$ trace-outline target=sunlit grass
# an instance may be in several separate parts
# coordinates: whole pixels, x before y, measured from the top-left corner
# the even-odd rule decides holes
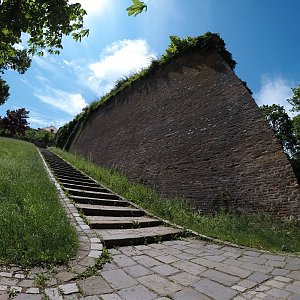
[[[143,185],[129,181],[126,177],[119,173],[95,165],[79,156],[76,156],[56,148],[50,148],[53,152],[59,155],[68,161],[73,165],[112,190],[127,199],[135,203],[154,214],[186,228],[191,229],[201,234],[242,245],[268,250],[275,252],[300,252],[300,230],[299,221],[293,219],[282,222],[267,215],[259,214],[249,216],[244,214],[232,214],[220,213],[214,216],[209,216],[201,214],[190,209],[184,201],[180,199],[169,199],[160,195],[155,191]]]
[[[75,228],[71,225],[59,200],[56,189],[49,179],[37,150],[33,144],[17,140],[4,138],[0,138],[0,263],[10,263],[25,266],[65,263],[75,254],[78,246],[78,240]]]

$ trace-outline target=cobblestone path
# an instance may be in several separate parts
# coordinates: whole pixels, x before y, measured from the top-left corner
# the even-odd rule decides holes
[[[19,293],[12,299],[77,299],[94,300],[98,299],[111,300],[149,300],[154,299],[158,300],[177,299],[187,300],[192,299],[237,299],[286,299],[293,300],[300,299],[300,258],[273,255],[262,252],[231,247],[193,239],[182,239],[184,240],[168,241],[157,244],[121,247],[117,249],[111,249],[112,262],[105,265],[103,269],[97,275],[83,279],[75,279],[80,272],[78,266],[74,269],[61,268],[51,272],[46,270],[34,269],[26,272],[17,268],[8,269],[2,268],[0,274],[0,300],[7,300],[14,290]],[[44,290],[37,288],[34,281],[38,274],[45,274],[49,279]],[[83,262],[80,266],[85,267]]]

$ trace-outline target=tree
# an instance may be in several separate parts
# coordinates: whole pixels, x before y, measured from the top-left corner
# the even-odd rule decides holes
[[[299,86],[296,88],[292,88],[292,90],[294,94],[291,98],[287,100],[293,107],[291,111],[300,111],[300,83]]]
[[[281,144],[284,151],[291,156],[295,155],[299,151],[298,141],[294,132],[294,126],[292,121],[286,112],[283,106],[274,104],[270,106],[266,105],[261,106],[263,114],[271,127],[275,133]]]
[[[27,122],[29,111],[28,111],[24,108],[20,108],[20,109],[9,111],[11,110],[7,110],[6,115],[6,117],[2,118],[0,118],[0,128],[4,130],[9,132],[9,134],[13,136],[16,135],[23,135],[24,137],[25,132],[29,127],[29,123]]]
[[[4,70],[11,69],[15,70],[22,74],[30,67],[31,60],[28,55],[43,55],[44,51],[55,54],[59,54],[62,48],[62,36],[71,34],[76,41],[80,40],[89,33],[88,29],[83,29],[83,17],[86,13],[79,3],[73,4],[69,4],[67,0],[0,0],[0,73],[3,74]],[[9,97],[9,87],[5,81],[0,77],[0,105],[4,103]],[[27,39],[27,49],[20,50],[16,48],[16,44],[24,44]]]

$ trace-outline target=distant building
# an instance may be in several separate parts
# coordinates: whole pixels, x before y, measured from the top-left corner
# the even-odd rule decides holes
[[[52,124],[51,126],[44,128],[41,129],[49,132],[57,133],[58,129],[54,126]]]

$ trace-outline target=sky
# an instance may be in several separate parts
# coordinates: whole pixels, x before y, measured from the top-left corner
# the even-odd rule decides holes
[[[258,105],[277,103],[284,106],[288,112],[290,107],[286,100],[292,96],[291,88],[300,85],[300,41],[299,37],[300,23],[300,0],[149,0],[148,11],[135,17],[127,17],[126,8],[131,5],[131,0],[71,0],[72,3],[80,2],[87,12],[84,26],[90,29],[90,35],[81,42],[75,42],[70,36],[63,39],[63,49],[60,55],[46,55],[42,57],[33,57],[30,69],[23,76],[12,70],[7,70],[3,77],[11,87],[9,100],[0,107],[0,116],[4,116],[6,111],[23,107],[30,111],[29,123],[31,128],[41,128],[53,125],[59,127],[71,120],[90,103],[98,99],[110,90],[118,79],[136,72],[148,66],[152,58],[159,58],[165,51],[169,44],[169,36],[174,35],[184,38],[188,36],[199,36],[208,31],[220,34],[237,63],[235,73],[248,84]]]

